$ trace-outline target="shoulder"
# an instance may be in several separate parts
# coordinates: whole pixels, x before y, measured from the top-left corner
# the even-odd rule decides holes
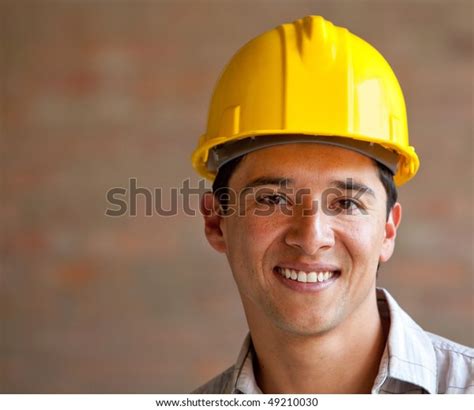
[[[227,369],[198,388],[191,392],[191,394],[219,394],[232,393],[232,383],[234,372],[235,366],[232,366]]]
[[[438,379],[438,393],[474,393],[474,349],[460,344],[429,332],[425,332],[431,341],[436,358]]]

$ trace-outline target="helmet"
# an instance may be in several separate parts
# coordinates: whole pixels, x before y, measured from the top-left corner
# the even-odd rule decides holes
[[[389,64],[375,48],[346,29],[336,26],[319,16],[308,16],[291,23],[281,25],[255,38],[242,47],[232,58],[225,68],[215,88],[210,105],[206,132],[201,137],[192,157],[192,165],[202,176],[213,180],[219,167],[232,159],[257,149],[279,144],[299,142],[314,142],[339,146],[357,151],[378,161],[393,170],[396,185],[401,185],[413,177],[419,168],[419,160],[413,147],[409,145],[405,103],[400,86]]]

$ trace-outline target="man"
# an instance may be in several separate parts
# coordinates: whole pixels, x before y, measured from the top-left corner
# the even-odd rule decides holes
[[[203,175],[214,180],[213,193],[204,194],[202,201],[206,236],[213,249],[226,254],[239,291],[250,330],[236,363],[223,373],[195,391],[200,393],[474,393],[473,350],[422,330],[397,304],[385,289],[376,289],[377,269],[392,256],[402,213],[396,187],[412,179],[420,164],[413,147],[409,146],[404,99],[396,78],[388,64],[376,50],[363,40],[318,16],[309,16],[265,33],[245,45],[230,61],[217,84],[210,107],[207,130],[193,155],[193,166]]]

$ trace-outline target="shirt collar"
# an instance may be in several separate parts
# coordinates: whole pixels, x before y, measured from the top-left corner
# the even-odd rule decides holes
[[[397,303],[387,290],[380,288],[377,291],[377,300],[380,313],[388,310],[388,316],[390,320],[390,327],[385,351],[380,365],[379,372],[374,384],[373,392],[378,392],[385,382],[395,379],[420,387],[430,394],[437,393],[437,369],[435,353],[430,339],[425,332]]]
[[[231,393],[256,394],[261,394],[262,392],[258,386],[255,378],[255,374],[253,369],[254,357],[255,354],[250,333],[248,333],[245,338],[234,368],[234,372],[232,378],[232,386]]]
[[[379,371],[373,386],[372,393],[379,393],[384,386],[394,380],[420,387],[429,393],[436,393],[437,379],[435,354],[431,341],[421,327],[414,322],[385,289],[377,288],[377,303],[382,320],[389,320],[390,324],[386,347],[379,367]],[[250,333],[248,333],[244,341],[235,365],[231,384],[233,393],[256,394],[262,393],[256,381],[253,367],[255,351],[254,351]]]

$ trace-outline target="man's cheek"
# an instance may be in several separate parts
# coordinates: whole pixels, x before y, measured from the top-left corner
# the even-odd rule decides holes
[[[339,237],[354,264],[364,264],[371,259],[372,255],[376,253],[380,242],[381,244],[381,238],[377,238],[377,234],[372,227],[364,226],[355,226],[345,232],[343,237]]]
[[[240,228],[246,236],[248,241],[255,242],[255,238],[266,238],[272,235],[273,229],[274,231],[273,224],[264,217],[254,216],[252,218],[248,218],[240,220]]]
[[[374,221],[369,220],[365,221],[366,220],[351,224],[346,228],[346,236],[349,241],[362,245],[373,244],[375,239],[380,235],[381,229],[379,226],[379,224]]]

